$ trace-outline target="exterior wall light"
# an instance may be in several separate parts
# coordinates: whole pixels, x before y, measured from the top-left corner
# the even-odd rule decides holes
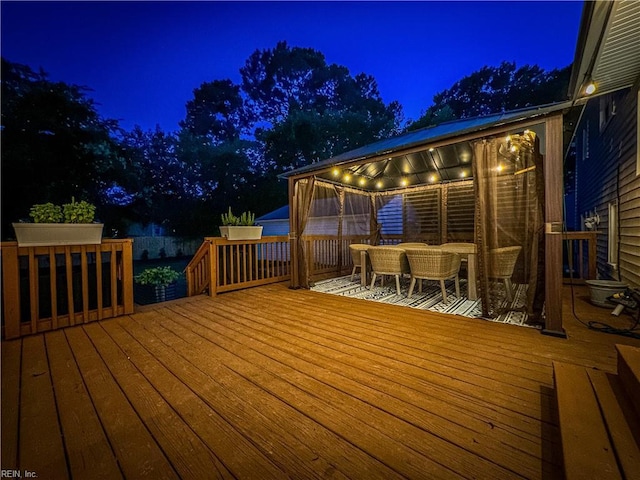
[[[596,92],[597,88],[596,84],[592,81],[594,80],[589,80],[585,85],[584,90],[584,94],[587,95],[591,95]]]

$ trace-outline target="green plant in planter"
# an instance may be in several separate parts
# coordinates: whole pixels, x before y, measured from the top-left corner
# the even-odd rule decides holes
[[[92,223],[95,217],[96,206],[85,201],[76,202],[73,196],[71,203],[65,204],[63,206],[64,223]]]
[[[62,208],[59,206],[49,202],[44,204],[36,204],[31,207],[30,212],[30,217],[33,219],[34,223],[61,223],[63,218]]]
[[[30,210],[30,216],[35,223],[92,223],[95,217],[96,206],[85,201],[76,202],[74,197],[72,197],[71,203],[65,204],[61,207],[52,203],[38,204],[33,205]]]
[[[174,282],[183,275],[182,274],[168,266],[156,267],[146,269],[134,278],[137,284],[144,285],[163,286],[165,287]]]
[[[255,225],[255,214],[249,211],[243,213],[239,216],[235,216],[232,211],[230,206],[227,214],[222,214],[221,218],[223,226],[251,226]]]

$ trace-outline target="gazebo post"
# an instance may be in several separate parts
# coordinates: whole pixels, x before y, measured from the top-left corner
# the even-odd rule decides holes
[[[563,191],[563,128],[562,113],[548,118],[546,124],[544,170],[545,196],[545,310],[546,314],[545,327],[542,332],[544,334],[566,338],[562,322],[562,262],[563,245],[562,241],[563,221],[562,197]]]
[[[290,257],[290,272],[291,276],[290,285],[291,288],[297,288],[300,286],[299,277],[298,254],[298,222],[297,201],[295,189],[296,185],[296,181],[295,177],[288,177],[288,199],[290,208],[289,217],[289,225]]]

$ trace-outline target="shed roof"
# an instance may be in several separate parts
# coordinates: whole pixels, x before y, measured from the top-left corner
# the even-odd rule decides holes
[[[257,222],[279,220],[289,219],[289,204],[281,207],[257,218],[256,221]]]

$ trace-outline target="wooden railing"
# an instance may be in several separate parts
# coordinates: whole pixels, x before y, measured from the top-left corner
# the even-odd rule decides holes
[[[127,314],[134,312],[132,239],[105,240],[99,245],[60,246],[50,247],[19,247],[16,242],[2,242],[0,250],[2,265],[2,309],[3,313],[2,328],[3,338],[8,339]]]
[[[311,235],[303,237],[307,254],[307,264],[308,270],[311,276],[333,273],[339,275],[350,272],[353,265],[349,248],[350,243],[367,243],[371,237],[365,236],[344,236],[340,243],[335,235]]]
[[[212,297],[219,293],[283,281],[290,279],[290,253],[288,236],[267,236],[258,240],[232,241],[219,237],[207,237],[198,251],[186,268],[187,288],[189,296],[207,292]]]
[[[290,241],[289,236],[266,236],[259,240],[237,241],[230,241],[220,237],[207,237],[185,269],[187,281],[187,292],[189,296],[207,293],[212,296],[224,292],[289,280],[291,276]],[[363,236],[345,236],[339,243],[336,236],[328,235],[303,236],[309,274],[313,277],[317,275],[349,273],[352,267],[352,262],[348,245],[355,242],[360,243],[368,241],[369,237]]]
[[[187,285],[187,296],[192,296],[202,294],[209,291],[213,265],[211,261],[213,249],[211,239],[205,239],[185,269]]]
[[[565,246],[565,250],[570,276],[564,279],[566,282],[571,280],[575,283],[584,283],[586,279],[596,279],[596,264],[597,260],[596,249],[596,240],[597,232],[591,231],[571,231],[562,233]]]

